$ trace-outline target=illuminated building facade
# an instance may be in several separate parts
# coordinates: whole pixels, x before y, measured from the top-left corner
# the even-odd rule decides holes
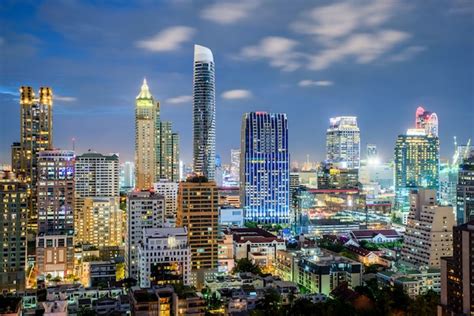
[[[214,180],[215,172],[215,126],[216,122],[215,109],[215,69],[214,60],[212,52],[209,48],[195,44],[194,51],[193,95],[193,158],[194,172],[198,174],[206,177],[210,180]]]
[[[156,285],[179,284],[189,285],[191,277],[191,249],[188,242],[188,232],[186,227],[180,227],[176,228],[159,228],[145,229],[143,239],[140,243],[138,249],[139,271],[139,284],[141,288],[149,288]]]
[[[27,252],[26,245],[28,205],[28,185],[16,178],[13,172],[5,171],[0,171],[0,228],[0,239],[2,242],[2,251],[0,255],[0,292],[7,291],[21,291],[25,289],[26,254]]]
[[[351,116],[343,116],[341,117],[335,117],[330,119],[330,126],[327,130],[326,135],[326,158],[328,162],[333,163],[342,168],[354,169],[358,169],[360,165],[360,131],[357,122],[357,117]]]
[[[317,185],[318,189],[358,189],[358,173],[357,169],[352,169],[336,168],[333,164],[327,163],[323,163],[318,170],[317,181]]]
[[[39,274],[46,275],[58,276],[62,278],[68,274],[73,273],[74,255],[74,219],[73,215],[74,211],[75,191],[74,177],[75,173],[75,155],[73,151],[57,149],[53,150],[41,151],[38,155],[37,203],[38,207],[38,235],[36,239],[36,245],[37,265]]]
[[[122,246],[123,222],[123,212],[120,208],[120,201],[119,197],[86,197],[83,202],[83,207],[82,211],[83,215],[83,232],[81,242],[85,244],[89,244],[98,248],[117,246]]]
[[[159,111],[157,115],[158,120],[157,123],[157,141],[156,139],[157,147],[156,153],[157,169],[155,182],[164,179],[176,182],[179,181],[179,134],[172,132],[172,122],[160,122],[159,117]]]
[[[136,168],[135,175],[136,178],[135,183],[137,189],[144,190],[151,188],[156,176],[156,132],[157,114],[159,105],[155,103],[155,101],[149,90],[149,88],[145,78],[139,94],[136,98],[135,113],[135,164]]]
[[[456,208],[457,224],[459,225],[474,220],[474,151],[471,151],[470,155],[465,159],[462,162],[459,167],[458,180],[456,191]]]
[[[210,270],[217,269],[218,259],[218,192],[217,187],[214,181],[210,181],[206,178],[202,176],[197,176],[186,179],[188,181],[179,183],[178,200],[177,227],[187,227],[192,259],[192,270]]]
[[[241,136],[241,162],[240,175],[241,187],[241,203],[244,208],[246,220],[262,223],[273,223],[288,224],[290,220],[289,166],[288,129],[286,114],[280,113],[252,112],[244,114],[242,121]]]
[[[120,191],[123,192],[127,192],[131,190],[135,187],[135,166],[133,162],[127,161],[120,165]]]
[[[427,111],[421,106],[419,106],[416,111],[415,120],[415,128],[420,129],[424,129],[427,135],[431,135],[437,137],[438,137],[438,118],[436,113],[434,113]]]
[[[127,203],[127,217],[125,237],[125,258],[126,274],[127,276],[138,280],[138,272],[139,268],[138,257],[138,248],[139,242],[143,240],[143,230],[147,228],[159,228],[163,227],[164,223],[165,201],[163,196],[150,191],[133,191],[128,194]]]
[[[230,173],[233,181],[235,181],[238,185],[240,181],[240,149],[231,149],[231,162]]]
[[[409,194],[412,189],[422,188],[438,190],[439,184],[439,141],[438,137],[431,135],[427,135],[423,129],[409,129],[406,134],[399,135],[395,147],[395,179],[396,203],[398,210],[406,212],[409,208]]]
[[[166,226],[170,227],[174,227],[176,223],[177,210],[178,196],[178,183],[171,181],[162,179],[154,184],[154,191],[158,194],[163,196],[165,201],[165,222]]]
[[[120,194],[119,171],[119,157],[115,154],[106,155],[94,152],[88,152],[76,157],[75,168],[75,226],[76,242],[81,243],[84,241],[83,239],[84,229],[88,226],[85,224],[84,203],[85,198],[118,198]]]
[[[52,114],[53,96],[52,89],[48,87],[41,87],[39,91],[39,96],[36,97],[32,87],[22,86],[20,89],[20,125],[21,129],[19,149],[16,145],[12,163],[13,170],[19,178],[25,181],[30,187],[30,192],[28,222],[28,228],[32,231],[36,232],[37,228],[37,209],[36,202],[37,158],[39,152],[52,148],[53,144],[52,123]]]
[[[410,212],[408,218],[401,255],[403,261],[417,267],[425,266],[437,268],[440,268],[440,258],[446,256],[452,256],[452,245],[453,237],[452,233],[455,222],[453,207],[449,206],[438,206],[436,200],[436,190],[418,189],[420,190],[413,190],[410,195]]]

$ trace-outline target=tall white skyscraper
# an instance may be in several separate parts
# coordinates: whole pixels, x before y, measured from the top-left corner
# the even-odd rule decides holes
[[[133,162],[127,161],[120,165],[120,190],[125,191],[132,189],[135,187],[135,166]]]
[[[240,149],[231,149],[231,167],[230,172],[232,179],[238,183],[240,180]]]
[[[327,130],[326,137],[326,154],[327,161],[332,163],[341,168],[356,169],[360,168],[360,131],[357,122],[357,117],[353,116],[344,116],[340,117],[335,117],[330,119],[330,126]]]
[[[216,122],[215,109],[215,69],[212,51],[208,48],[200,45],[194,45],[194,52],[193,94],[193,162],[194,172],[204,176],[211,180],[215,178],[215,126]]]

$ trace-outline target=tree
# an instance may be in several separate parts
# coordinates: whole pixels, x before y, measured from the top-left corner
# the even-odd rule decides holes
[[[258,309],[263,311],[265,316],[266,315],[270,315],[274,316],[278,314],[280,310],[281,302],[281,297],[278,291],[272,288],[267,288],[264,295],[263,299],[259,302],[258,307]]]
[[[425,316],[436,315],[437,311],[437,306],[439,303],[440,296],[434,291],[431,290],[426,293],[417,297],[413,300],[408,308],[408,315],[419,316]]]
[[[234,268],[233,273],[248,272],[252,273],[256,275],[262,275],[262,272],[260,267],[256,264],[252,263],[249,259],[245,258],[236,261],[236,264]]]

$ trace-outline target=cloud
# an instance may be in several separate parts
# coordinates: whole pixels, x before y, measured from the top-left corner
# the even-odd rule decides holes
[[[280,68],[285,71],[293,71],[301,67],[301,63],[299,60],[302,54],[295,51],[298,42],[294,40],[282,37],[271,36],[263,38],[257,45],[245,47],[241,50],[240,57],[250,59],[267,59],[272,67]]]
[[[391,61],[398,62],[409,60],[413,58],[413,57],[426,49],[426,47],[422,46],[409,46],[400,52],[389,57],[390,62]]]
[[[245,99],[253,97],[251,91],[243,89],[236,89],[234,90],[230,90],[226,91],[221,94],[222,98],[229,100],[241,99]]]
[[[305,80],[301,80],[298,84],[298,86],[303,87],[311,87],[316,86],[323,87],[332,86],[334,83],[332,81],[326,80],[318,80],[318,81],[307,79]]]
[[[191,102],[193,99],[194,98],[190,95],[183,95],[181,96],[173,97],[168,99],[165,101],[166,103],[175,104],[179,104]]]
[[[410,34],[404,32],[393,30],[383,30],[375,33],[369,33],[355,34],[348,37],[337,45],[325,49],[313,55],[310,59],[309,68],[313,70],[320,70],[325,69],[336,63],[345,59],[351,57],[359,64],[367,64],[376,60],[396,46],[410,37]]]
[[[77,101],[77,98],[75,97],[67,96],[53,95],[53,101],[68,102],[73,102]]]
[[[140,48],[154,52],[165,52],[174,51],[180,48],[183,43],[189,41],[194,34],[195,33],[195,29],[185,26],[174,26],[163,30],[154,36],[153,37],[136,42],[136,46]]]
[[[246,18],[250,15],[251,11],[259,6],[259,1],[255,0],[247,0],[234,3],[228,2],[218,2],[206,8],[201,11],[200,16],[204,19],[220,24],[232,24]]]

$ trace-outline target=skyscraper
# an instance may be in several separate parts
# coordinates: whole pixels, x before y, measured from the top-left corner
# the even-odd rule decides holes
[[[119,157],[115,154],[106,155],[94,152],[88,152],[76,157],[75,168],[75,212],[74,216],[75,220],[75,230],[77,242],[83,242],[83,236],[85,221],[83,205],[86,198],[118,198],[120,194],[119,187]]]
[[[240,149],[231,149],[231,167],[230,172],[232,179],[238,183],[240,182]]]
[[[418,189],[420,190],[413,190],[410,194],[410,212],[408,218],[402,251],[402,260],[417,267],[424,266],[440,268],[440,258],[444,256],[448,256],[452,255],[452,228],[455,223],[453,208],[452,206],[439,206],[436,202],[436,190]]]
[[[36,247],[37,262],[39,274],[57,276],[62,278],[68,274],[73,273],[74,257],[74,245],[73,241],[74,233],[74,218],[73,218],[75,194],[74,176],[75,170],[75,156],[73,151],[55,149],[53,150],[41,151],[38,155],[37,203],[38,205],[38,233]]]
[[[19,178],[24,180],[30,187],[28,226],[31,231],[36,231],[37,227],[36,187],[37,173],[37,159],[38,153],[44,150],[52,148],[53,144],[52,127],[52,112],[53,96],[52,89],[48,87],[41,87],[39,91],[39,96],[36,98],[32,87],[22,86],[20,89],[20,114],[21,126],[20,142],[19,153],[20,161],[12,161],[13,170]]]
[[[415,120],[415,128],[420,129],[424,129],[427,135],[434,135],[432,136],[438,137],[438,118],[436,113],[434,113],[427,111],[421,106],[419,106],[416,111]]]
[[[286,114],[278,113],[252,112],[244,114],[242,121],[241,136],[241,165],[240,169],[241,197],[241,203],[244,207],[246,220],[262,223],[289,223],[290,218],[289,209],[289,165],[288,130]]]
[[[407,212],[409,207],[408,196],[411,189],[424,188],[438,190],[439,182],[439,138],[433,135],[427,135],[424,129],[408,129],[406,134],[399,135],[395,147],[395,179],[396,201],[398,210]]]
[[[179,183],[178,198],[177,227],[187,227],[189,238],[189,244],[191,248],[191,257],[192,269],[198,276],[198,283],[203,280],[203,276],[206,271],[217,269],[218,261],[218,190],[215,182],[207,179],[203,176],[197,176],[186,179],[188,181]]]
[[[351,169],[358,169],[360,165],[360,131],[357,122],[357,117],[351,116],[344,116],[342,117],[335,117],[330,119],[330,126],[327,130],[326,135],[326,157],[328,162],[336,164],[339,167]]]
[[[147,84],[146,79],[144,79],[139,95],[136,97],[135,116],[135,153],[136,179],[135,184],[137,189],[147,189],[151,188],[156,176],[156,118],[158,105],[156,104]]]
[[[176,182],[179,181],[179,134],[172,132],[172,122],[162,122],[159,118],[159,111],[157,117],[157,145],[156,156],[157,168],[155,182],[164,179]]]
[[[120,201],[119,197],[86,197],[83,201],[82,213],[83,229],[79,242],[92,245],[98,248],[107,247],[122,246],[123,218],[123,212],[119,207]]]
[[[456,205],[457,223],[459,225],[474,220],[474,151],[471,151],[469,157],[463,160],[459,167],[458,180],[456,191],[457,201]]]
[[[215,71],[214,60],[212,52],[209,48],[195,44],[194,51],[193,95],[193,158],[194,172],[204,176],[210,180],[214,180],[215,172],[215,127],[216,123],[215,108]]]
[[[120,165],[120,191],[127,192],[135,187],[135,166],[133,162],[127,161]]]
[[[13,290],[20,291],[24,290],[25,286],[26,256],[27,252],[26,247],[27,218],[28,210],[28,185],[16,178],[13,172],[8,172],[0,170],[0,228],[0,239],[2,242],[2,249],[0,257],[0,292]]]
[[[177,210],[178,194],[178,182],[162,179],[154,184],[154,191],[158,194],[164,196],[165,206],[165,225],[168,227],[175,227],[176,221]]]

